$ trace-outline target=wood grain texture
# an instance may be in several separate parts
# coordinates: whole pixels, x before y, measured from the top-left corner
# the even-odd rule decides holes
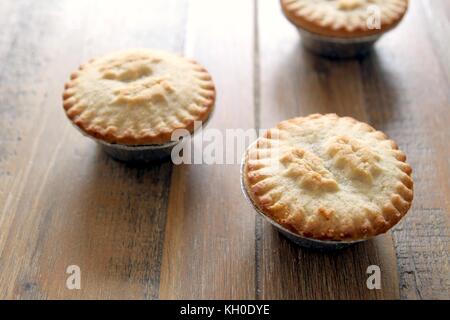
[[[161,298],[228,299],[250,299],[255,297],[255,277],[254,216],[241,194],[239,175],[239,165],[235,164],[193,165],[181,165],[174,168],[166,229],[161,281]],[[188,18],[186,42],[186,54],[197,58],[210,72],[215,82],[218,94],[215,111],[208,128],[216,129],[225,134],[225,129],[253,129],[253,59],[253,7],[251,1],[240,1],[236,0],[215,2],[203,0],[190,2]],[[237,153],[235,159],[242,159]]]
[[[449,146],[450,134],[450,81],[449,48],[448,34],[450,30],[448,1],[443,1],[411,1],[411,7],[405,20],[398,29],[390,34],[378,44],[376,53],[371,58],[361,61],[361,67],[367,113],[371,123],[391,136],[398,143],[408,156],[408,160],[414,169],[413,176],[415,183],[415,197],[412,209],[406,218],[393,231],[397,256],[401,293],[403,299],[450,299],[450,235],[449,231],[450,193],[450,150]]]
[[[260,127],[269,128],[282,120],[313,113],[336,113],[340,115],[351,116],[363,121],[367,120],[364,104],[364,94],[357,60],[333,61],[315,56],[303,49],[296,29],[288,23],[278,8],[278,3],[268,2],[260,2],[259,10],[259,48],[261,93],[260,104]],[[261,239],[260,269],[261,297],[269,299],[394,299],[399,297],[395,254],[391,237],[389,234],[345,250],[329,254],[318,253],[299,248],[282,237],[268,223],[262,223],[259,232]],[[371,265],[379,265],[383,276],[381,290],[368,290],[366,283],[367,277],[366,270]]]
[[[1,68],[0,81],[1,117],[0,208],[0,298],[158,298],[161,254],[171,171],[171,164],[164,164],[146,168],[133,168],[112,160],[103,154],[95,144],[82,136],[70,126],[62,111],[61,92],[65,81],[78,64],[94,56],[116,49],[130,47],[157,47],[177,51],[183,50],[185,11],[183,2],[113,1],[104,2],[59,0],[42,2],[30,1],[6,1],[6,10],[0,10],[0,20],[5,31],[1,33]],[[66,267],[73,264],[80,266],[82,274],[82,289],[70,291],[66,287]],[[147,19],[150,13],[154,19]]]
[[[414,0],[404,22],[378,43],[373,55],[361,60],[333,61],[314,56],[303,50],[296,30],[281,14],[278,1],[144,0],[81,1],[63,0],[5,0],[0,3],[0,170],[0,299],[109,299],[205,298],[286,299],[373,299],[392,298],[413,299],[450,299],[449,233],[450,191],[450,60],[448,35],[450,31],[450,2],[446,0]],[[268,128],[283,119],[306,114],[333,112],[366,121],[389,134],[407,154],[414,171],[415,198],[411,212],[393,231],[372,241],[338,252],[327,254],[297,248],[255,215],[240,192],[238,165],[174,165],[167,163],[146,167],[132,167],[112,160],[70,126],[61,108],[61,91],[71,71],[90,58],[110,51],[131,47],[154,47],[182,53],[195,58],[211,72],[217,88],[216,110],[208,127],[224,132],[228,129]],[[366,287],[366,267],[372,264],[380,265],[382,272],[382,291],[369,291]],[[82,274],[82,290],[66,289],[66,267],[72,264],[80,265]]]

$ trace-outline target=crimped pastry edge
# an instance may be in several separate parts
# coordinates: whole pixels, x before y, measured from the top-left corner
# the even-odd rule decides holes
[[[298,28],[301,28],[311,33],[326,37],[335,38],[362,38],[377,35],[381,35],[397,26],[402,20],[409,8],[409,0],[406,0],[406,8],[404,12],[396,18],[397,19],[390,23],[383,23],[380,29],[370,29],[359,27],[350,31],[343,27],[335,29],[330,26],[321,26],[314,21],[309,20],[301,16],[297,15],[291,10],[287,8],[286,0],[280,0],[281,8],[284,15],[290,22]]]
[[[284,123],[302,121],[307,121],[310,119],[316,119],[320,117],[328,117],[345,119],[356,124],[360,123],[364,124],[365,128],[377,135],[377,139],[389,141],[392,149],[398,151],[396,158],[399,163],[398,168],[406,174],[403,180],[399,180],[399,186],[400,192],[392,194],[389,201],[381,208],[381,213],[384,219],[384,221],[377,224],[365,232],[361,233],[361,230],[353,230],[349,232],[336,232],[324,234],[317,234],[315,229],[300,229],[295,224],[276,218],[271,212],[270,206],[274,203],[262,203],[259,198],[255,193],[249,178],[248,158],[248,154],[252,146],[247,149],[243,166],[244,182],[244,186],[248,195],[252,201],[253,205],[257,207],[261,212],[278,224],[297,235],[306,238],[323,241],[357,241],[366,240],[381,234],[385,233],[398,223],[407,213],[411,207],[413,199],[413,189],[412,168],[406,161],[406,156],[403,152],[399,150],[398,146],[394,141],[389,139],[385,133],[378,131],[371,126],[364,122],[359,121],[351,117],[340,117],[335,114],[313,114],[303,117],[297,117],[279,122],[273,129],[277,128]],[[254,144],[257,148],[258,143],[261,138],[258,138]],[[267,137],[269,130],[264,133],[263,138]]]
[[[193,65],[193,70],[199,73],[198,78],[208,84],[206,91],[208,91],[208,95],[199,94],[205,99],[205,103],[200,105],[206,109],[196,115],[195,119],[189,120],[181,126],[173,127],[167,127],[162,131],[155,135],[141,135],[130,131],[120,136],[113,133],[104,128],[98,126],[92,125],[90,121],[82,121],[82,119],[77,119],[77,115],[72,116],[68,112],[78,101],[71,99],[75,93],[70,94],[70,89],[75,86],[75,81],[78,77],[80,73],[84,69],[90,64],[102,57],[92,59],[87,62],[80,65],[77,70],[71,73],[69,81],[65,83],[62,96],[63,102],[63,107],[66,115],[69,120],[86,134],[91,137],[112,144],[119,144],[132,146],[149,145],[160,145],[171,142],[171,136],[174,131],[178,129],[187,129],[192,135],[195,129],[195,121],[207,122],[214,108],[216,97],[216,89],[211,76],[207,70],[195,60],[191,58],[187,58],[180,54],[165,51],[153,50],[161,52],[169,53],[185,60]]]

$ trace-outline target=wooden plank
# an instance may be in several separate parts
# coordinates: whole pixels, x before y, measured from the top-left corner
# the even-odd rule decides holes
[[[449,2],[445,1],[412,1],[408,15],[402,25],[379,43],[376,55],[371,59],[362,61],[361,66],[365,91],[367,112],[371,123],[390,134],[404,149],[414,170],[413,175],[415,182],[415,198],[411,212],[393,232],[397,254],[401,294],[403,299],[450,299],[450,235],[449,231],[450,193],[450,150],[449,146],[450,134],[449,128],[450,118],[450,62],[448,52],[450,26],[448,22]]]
[[[450,56],[448,53],[450,49],[450,43],[445,36],[450,30],[450,2],[443,0],[432,1],[430,0],[422,0],[419,4],[415,4],[411,7],[414,13],[421,9],[424,14],[421,15],[423,25],[426,25],[427,34],[430,41],[429,43],[429,47],[437,57],[440,69],[444,74],[448,83],[450,83]]]
[[[225,299],[253,298],[255,294],[254,216],[246,204],[239,187],[239,165],[229,165],[219,164],[213,165],[181,165],[174,168],[166,229],[160,292],[161,298],[183,298],[200,299],[204,298]],[[252,85],[253,63],[253,7],[251,1],[217,1],[200,0],[190,2],[186,43],[186,54],[195,58],[209,70],[213,77],[217,88],[218,98],[213,118],[207,128],[220,129],[222,133],[231,128],[247,129],[253,127],[253,89]]]
[[[358,60],[332,61],[315,56],[303,50],[296,30],[283,16],[277,2],[259,1],[258,14],[260,82],[260,126],[268,129],[281,120],[313,113],[327,113],[331,112],[351,116],[363,121],[368,120],[364,105],[365,100]],[[320,253],[299,248],[281,236],[267,223],[261,223],[257,231],[261,253],[257,262],[261,271],[258,276],[262,299],[391,299],[399,297],[395,254],[391,235],[389,234],[345,250],[329,254]],[[369,290],[366,285],[367,276],[366,271],[369,265],[379,265],[382,273],[382,290]]]
[[[129,47],[154,47],[178,51],[183,48],[185,3],[178,1],[112,1],[104,2],[55,0],[42,3],[27,1],[7,2],[5,11],[0,10],[1,26],[0,119],[0,275],[0,298],[56,298],[158,298],[159,274],[171,165],[165,164],[144,168],[133,168],[112,160],[99,151],[95,144],[80,135],[66,120],[61,108],[61,94],[64,83],[73,69],[89,58],[112,50]],[[67,290],[66,285],[66,267],[73,264],[81,268],[81,290]]]

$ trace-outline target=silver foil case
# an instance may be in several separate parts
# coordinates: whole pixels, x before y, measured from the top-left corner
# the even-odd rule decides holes
[[[328,37],[312,33],[301,28],[298,28],[304,48],[313,53],[325,57],[335,59],[345,59],[363,57],[370,53],[372,50],[376,41],[382,36],[382,34],[363,37],[351,38]]]

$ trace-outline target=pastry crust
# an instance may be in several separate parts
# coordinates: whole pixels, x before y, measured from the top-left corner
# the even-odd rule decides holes
[[[195,61],[175,54],[149,49],[134,49],[114,53],[92,60],[80,66],[78,70],[72,73],[70,81],[66,83],[63,95],[63,106],[69,119],[88,135],[106,142],[128,145],[144,145],[163,144],[170,141],[172,133],[177,129],[185,129],[192,133],[194,129],[194,121],[203,121],[207,120],[213,108],[215,100],[215,87],[209,73]]]
[[[349,38],[370,36],[383,33],[395,27],[401,20],[407,11],[408,5],[408,0],[280,0],[283,13],[293,24],[310,32],[324,36],[331,37]],[[374,15],[373,8],[379,8],[381,28],[368,29],[368,19]]]
[[[349,117],[339,117],[335,114],[315,114],[305,117],[295,118],[281,122],[275,127],[269,130],[248,149],[244,162],[244,186],[255,206],[263,213],[284,227],[299,235],[319,240],[346,241],[363,240],[385,232],[397,223],[409,211],[413,198],[413,181],[411,177],[412,168],[406,163],[406,155],[399,150],[395,142],[388,139],[386,135],[366,124]]]

